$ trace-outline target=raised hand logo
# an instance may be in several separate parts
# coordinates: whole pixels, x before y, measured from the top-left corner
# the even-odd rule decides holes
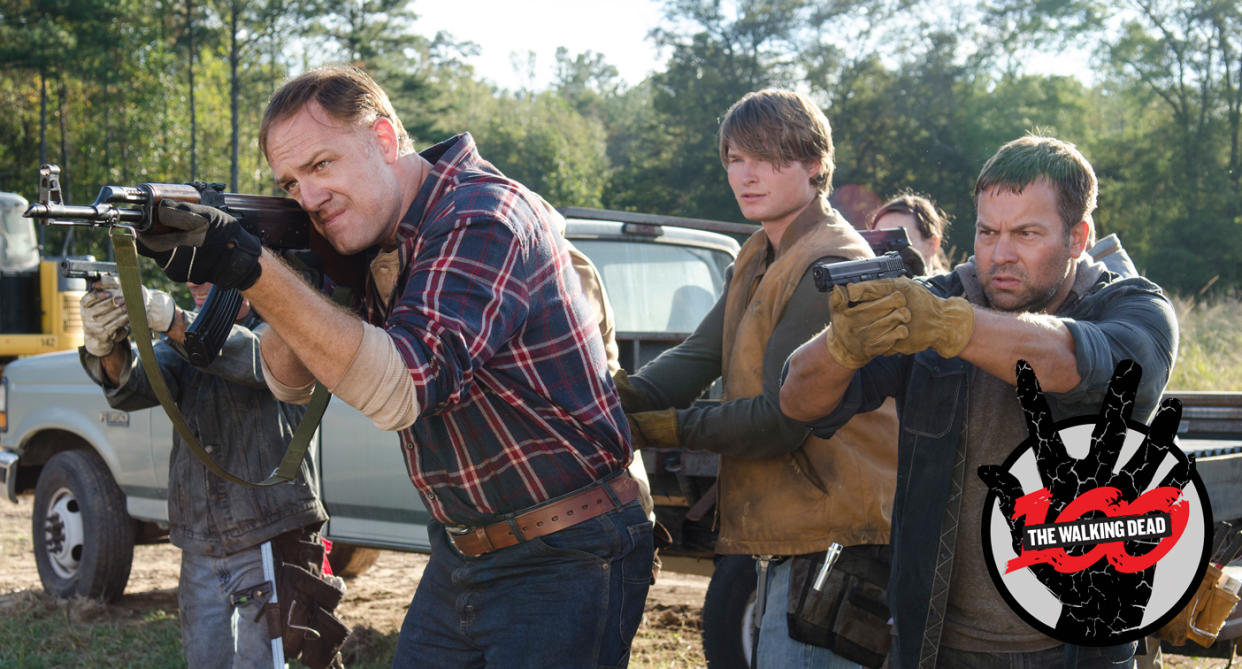
[[[1131,419],[1142,369],[1128,359],[1117,366],[1098,416],[1054,421],[1033,369],[1024,361],[1017,363],[1017,391],[1030,435],[1003,465],[982,465],[977,473],[991,490],[983,512],[983,541],[993,578],[1005,599],[1029,623],[1058,640],[1095,646],[1131,641],[1152,632],[1177,613],[1193,593],[1206,567],[1207,527],[1211,526],[1210,508],[1191,459],[1174,442],[1182,411],[1178,399],[1164,399],[1149,428]]]

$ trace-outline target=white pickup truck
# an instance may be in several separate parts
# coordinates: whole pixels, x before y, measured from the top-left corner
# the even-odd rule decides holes
[[[0,490],[13,502],[18,492],[35,490],[32,531],[36,562],[44,588],[56,595],[120,596],[128,579],[135,544],[166,540],[168,467],[173,431],[161,408],[127,412],[110,409],[100,390],[81,369],[76,350],[21,358],[5,366],[0,377]],[[687,336],[712,306],[724,286],[725,271],[752,225],[568,208],[566,236],[597,265],[613,308],[622,365],[631,372]],[[323,499],[330,516],[325,534],[334,542],[332,564],[347,574],[364,569],[374,558],[375,548],[422,552],[430,550],[426,530],[429,517],[407,476],[395,433],[380,431],[368,419],[341,401],[330,402],[311,452],[318,459]],[[712,572],[714,539],[710,500],[693,508],[711,487],[716,471],[715,455],[658,450],[644,454],[662,522],[673,532],[675,544],[664,551],[667,568]],[[731,643],[708,652],[722,659],[739,654],[746,645],[738,642],[755,575],[747,557],[728,561],[710,595],[721,602],[706,627],[724,626],[708,635]]]

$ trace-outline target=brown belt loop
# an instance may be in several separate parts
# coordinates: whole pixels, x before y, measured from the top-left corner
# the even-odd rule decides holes
[[[506,522],[512,534],[517,540],[518,543],[524,542],[528,539],[521,530],[521,529],[515,517],[510,517]]]
[[[617,492],[613,487],[615,484],[619,483],[618,479],[625,478],[630,478],[629,472],[624,470],[615,477],[601,482],[600,485],[611,501],[615,508],[619,508],[625,504],[620,498]]]
[[[638,498],[638,484],[625,470],[616,475],[560,498],[554,499],[513,515],[507,519],[482,527],[445,526],[446,534],[456,549],[464,555],[475,557],[559,531],[619,508]]]

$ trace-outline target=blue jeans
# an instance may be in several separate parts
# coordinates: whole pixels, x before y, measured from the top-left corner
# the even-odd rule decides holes
[[[442,524],[430,523],[431,556],[403,623],[393,662],[393,667],[460,669],[495,667],[520,669],[625,667],[628,663],[631,642],[641,620],[651,576],[653,553],[651,525],[637,500],[621,508],[557,532],[474,558],[461,555],[449,542]]]
[[[182,551],[178,593],[183,650],[189,669],[211,669],[272,667],[271,645],[266,623],[262,620],[254,621],[263,603],[254,601],[235,608],[230,603],[230,595],[234,592],[264,583],[260,548],[256,546],[224,557],[213,557]]]
[[[761,622],[756,668],[761,669],[861,669],[860,665],[837,655],[828,649],[794,640],[789,635],[787,619],[787,606],[792,560],[786,560],[769,566],[766,602]]]
[[[969,652],[940,646],[937,667],[957,669],[1050,669],[1067,666],[1075,650],[1062,645],[1041,651],[1005,653]],[[1077,669],[1120,669],[1134,667],[1134,644],[1123,644],[1119,646],[1101,647],[1077,647]]]

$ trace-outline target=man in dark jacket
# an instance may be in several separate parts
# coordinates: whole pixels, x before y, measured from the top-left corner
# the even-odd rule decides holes
[[[299,476],[287,484],[259,488],[240,486],[210,473],[174,432],[168,482],[170,541],[183,550],[178,591],[183,648],[189,667],[272,666],[272,635],[265,618],[257,615],[265,600],[251,591],[265,582],[260,546],[272,539],[280,562],[294,564],[316,575],[320,572],[323,551],[318,529],[328,517],[319,499],[312,459],[304,459]],[[179,309],[165,292],[143,289],[148,326],[165,336],[154,346],[156,360],[170,392],[198,440],[224,470],[251,481],[262,481],[276,468],[305,408],[277,401],[266,386],[259,363],[259,319],[244,301],[218,359],[202,370],[190,364],[182,347],[186,329],[196,314]],[[155,406],[159,402],[129,344],[125,303],[114,280],[87,293],[81,301],[86,342],[79,352],[84,369],[103,389],[111,407],[129,411]],[[191,291],[201,308],[211,284],[191,284]],[[277,599],[288,600],[293,595],[282,585]]]
[[[1127,662],[1133,647],[1071,649],[1030,627],[1009,608],[991,582],[983,558],[980,520],[988,487],[975,473],[980,465],[1000,463],[1026,436],[1025,422],[1014,389],[1017,360],[1027,360],[1038,375],[1056,420],[1098,413],[1117,362],[1130,358],[1143,368],[1133,419],[1146,421],[1156,408],[1176,354],[1177,326],[1172,307],[1159,287],[1140,277],[1115,275],[1085,255],[1097,190],[1093,168],[1072,145],[1052,138],[1028,136],[1006,144],[984,167],[976,183],[977,217],[974,257],[950,273],[931,278],[930,289],[907,279],[865,282],[833,294],[834,323],[791,355],[781,393],[781,407],[789,417],[807,422],[821,436],[830,435],[851,416],[893,395],[901,408],[897,490],[893,512],[893,561],[888,593],[896,629],[893,667],[1011,666],[1013,659],[1025,659],[1032,666],[1058,666],[1075,656],[1079,666],[1114,666],[1113,661]]]

